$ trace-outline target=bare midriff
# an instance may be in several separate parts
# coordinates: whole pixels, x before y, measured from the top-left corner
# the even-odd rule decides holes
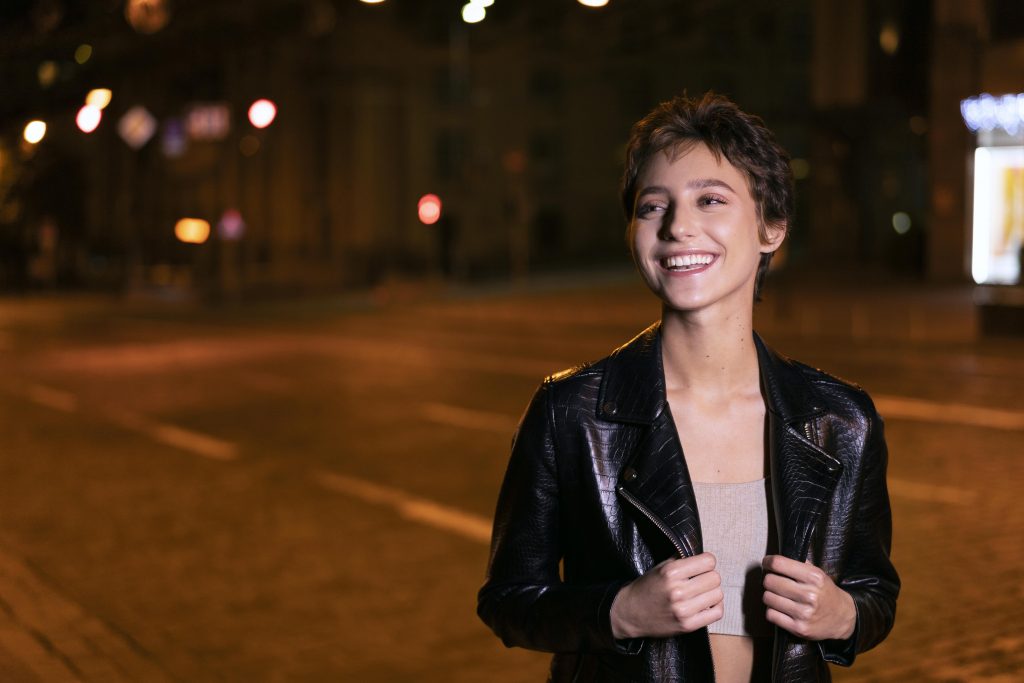
[[[754,638],[745,636],[718,634],[710,634],[710,638],[716,683],[759,683],[770,680],[771,638]]]

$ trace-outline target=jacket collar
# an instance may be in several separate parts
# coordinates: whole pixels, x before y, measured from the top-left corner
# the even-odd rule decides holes
[[[681,551],[692,554],[701,552],[702,544],[696,500],[667,403],[661,357],[661,330],[658,322],[615,351],[608,360],[599,395],[598,414],[607,420],[645,425],[641,437],[628,448],[620,475],[620,491],[635,501]],[[774,352],[755,334],[761,379],[768,409],[768,447],[772,482],[772,505],[780,536],[779,552],[802,562],[807,557],[812,531],[827,505],[843,468],[840,462],[811,439],[810,420],[827,413],[825,402],[801,369],[792,361]]]
[[[656,322],[633,339],[614,351],[608,359],[599,394],[598,415],[606,420],[650,425],[664,410],[666,395],[661,348],[661,322]],[[769,348],[758,335],[754,333],[761,378],[769,411],[786,424],[801,422],[825,413],[826,405],[804,373],[789,359]]]

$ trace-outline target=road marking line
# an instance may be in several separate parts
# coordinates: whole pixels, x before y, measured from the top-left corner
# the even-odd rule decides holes
[[[884,395],[875,395],[874,400],[878,410],[885,418],[905,419],[948,424],[957,424],[1005,430],[1024,430],[1024,412],[983,407],[954,403],[941,403],[918,399]]]
[[[320,485],[330,490],[355,497],[367,502],[392,508],[403,517],[454,533],[474,541],[489,544],[491,539],[492,525],[491,521],[483,517],[411,495],[403,491],[371,482],[321,470],[313,474]]]
[[[934,502],[960,505],[971,504],[976,498],[976,491],[947,486],[929,484],[889,477],[887,482],[890,495],[897,498],[927,502]]]
[[[240,456],[237,444],[195,431],[154,420],[132,412],[107,410],[100,413],[109,421],[120,427],[139,433],[156,441],[206,458],[223,461],[235,460]],[[26,387],[25,394],[30,400],[40,405],[65,412],[77,412],[79,405],[78,398],[72,393],[38,384],[33,384]]]
[[[158,442],[211,459],[223,461],[236,460],[239,456],[239,450],[236,444],[195,431],[164,423],[128,411],[106,412],[109,420],[124,428],[144,435]]]
[[[33,384],[27,387],[26,392],[27,397],[32,401],[40,405],[65,412],[75,412],[78,408],[78,404],[77,397],[68,392],[56,389],[39,384]]]
[[[505,414],[494,412],[469,409],[442,403],[425,403],[420,406],[423,416],[430,421],[449,426],[493,432],[510,436],[516,427],[516,421]]]

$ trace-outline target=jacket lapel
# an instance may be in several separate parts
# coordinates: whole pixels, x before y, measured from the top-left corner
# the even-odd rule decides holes
[[[656,323],[610,355],[599,393],[598,415],[605,420],[622,423],[610,448],[621,464],[617,489],[623,498],[645,516],[664,534],[682,556],[703,552],[698,513],[692,484],[666,398],[662,361],[660,323]],[[842,469],[840,463],[810,439],[812,421],[828,412],[811,383],[793,363],[774,352],[755,334],[762,384],[768,408],[768,442],[774,511],[780,539],[780,553],[798,560],[805,559],[813,528],[827,505]]]
[[[633,448],[624,451],[617,490],[623,498],[651,521],[671,543],[679,555],[688,556],[702,552],[699,521],[692,485],[673,420],[667,404],[662,363],[660,323],[656,323],[612,354],[603,378],[600,394],[599,416],[607,420],[635,425],[622,434],[639,431]]]
[[[816,523],[825,511],[842,471],[842,463],[814,441],[814,421],[827,414],[827,408],[809,380],[795,364],[772,350],[755,334],[763,389],[768,409],[768,442],[774,513],[778,530],[780,554],[801,561],[805,560]]]

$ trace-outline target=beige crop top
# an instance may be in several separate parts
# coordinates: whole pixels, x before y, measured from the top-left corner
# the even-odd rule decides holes
[[[720,620],[707,626],[710,633],[759,637],[772,635],[771,625],[766,621],[763,600],[763,577],[761,563],[769,548],[768,480],[762,479],[751,482],[735,483],[693,483],[700,521],[704,550],[715,555],[722,582],[724,615]]]

